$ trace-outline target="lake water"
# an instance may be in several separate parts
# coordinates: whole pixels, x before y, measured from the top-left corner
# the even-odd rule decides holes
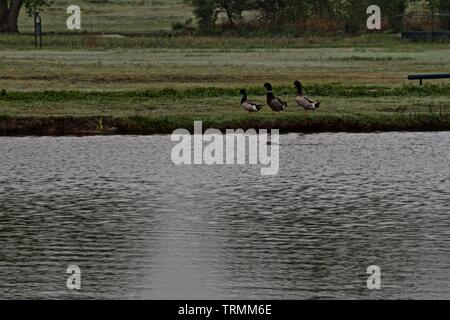
[[[280,173],[273,177],[262,177],[258,166],[174,166],[170,158],[172,143],[169,136],[131,137],[86,137],[0,138],[0,299],[22,298],[187,299],[240,299],[407,298],[450,298],[450,133],[384,133],[380,134],[353,134],[283,135],[280,141]],[[66,288],[68,265],[78,265],[82,272],[82,290],[74,292]],[[382,289],[374,292],[367,289],[367,269],[371,264],[380,266],[382,274]]]

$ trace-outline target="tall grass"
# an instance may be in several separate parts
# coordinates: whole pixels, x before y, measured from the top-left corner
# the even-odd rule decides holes
[[[55,91],[51,90],[37,91],[8,91],[4,89],[0,91],[0,101],[21,101],[25,102],[42,101],[50,102],[87,101],[145,101],[149,99],[162,99],[171,100],[194,99],[205,99],[221,97],[238,97],[240,88],[236,87],[232,88],[228,87],[224,88],[216,87],[199,87],[195,88],[183,88],[177,89],[169,88],[150,90],[108,91],[73,91],[69,90]],[[376,97],[397,97],[450,96],[450,86],[429,84],[422,86],[407,85],[401,86],[367,86],[332,84],[316,84],[307,86],[308,93],[314,96],[329,97],[361,98]],[[273,87],[279,95],[292,95],[293,91],[292,86],[286,85]],[[265,96],[264,88],[252,86],[247,88],[250,95]]]
[[[374,47],[387,46],[391,47],[411,44],[406,40],[402,40],[393,35],[364,35],[351,37],[340,35],[331,36],[285,37],[199,37],[173,36],[169,33],[161,33],[141,35],[122,33],[126,36],[122,38],[106,37],[101,34],[80,33],[76,34],[45,34],[43,38],[44,48],[65,50],[82,49],[93,49],[92,42],[95,41],[95,50],[105,50],[119,48],[156,48],[179,49],[232,49],[239,48],[243,49],[278,48],[311,48],[328,46],[329,47]],[[0,34],[0,47],[4,49],[34,49],[34,36],[30,34],[13,35],[9,34]]]

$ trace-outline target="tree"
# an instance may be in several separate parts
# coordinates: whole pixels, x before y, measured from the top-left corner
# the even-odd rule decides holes
[[[383,14],[387,16],[388,18],[389,25],[392,30],[398,32],[402,30],[402,20],[398,18],[398,15],[401,15],[405,13],[408,4],[408,0],[383,0],[382,3],[384,10]]]
[[[286,25],[290,23],[298,21],[300,19],[308,19],[308,12],[307,8],[310,6],[312,1],[286,0],[250,0],[251,8],[257,10],[260,14],[262,19],[267,23],[273,25],[281,26]]]
[[[450,13],[450,0],[440,0],[439,5],[439,10],[443,13]]]
[[[224,11],[228,19],[230,24],[234,25],[237,22],[242,20],[242,13],[246,10],[250,8],[249,6],[249,2],[245,0],[218,0],[217,3],[217,9],[220,11]]]
[[[217,19],[220,13],[224,13],[226,16],[230,24],[233,25],[238,21],[242,20],[242,13],[250,8],[250,0],[184,0],[194,6],[194,13],[197,18],[200,30],[205,31],[209,31],[211,27],[215,25]]]
[[[194,6],[193,14],[197,17],[199,28],[204,31],[209,29],[214,25],[217,18],[217,13],[215,9],[216,0],[185,0]]]
[[[440,3],[439,8],[439,12],[442,14],[450,14],[450,0],[441,0]],[[446,17],[442,17],[441,26],[445,31],[446,31],[450,30],[450,17],[448,16],[444,16]]]
[[[20,10],[24,7],[35,11],[40,10],[45,6],[50,4],[50,0],[0,0],[0,32],[9,32],[14,33],[18,32],[18,22]]]
[[[398,18],[405,10],[409,2],[417,0],[186,0],[194,6],[194,12],[197,17],[200,29],[207,32],[215,25],[219,13],[225,13],[231,25],[241,21],[243,12],[249,9],[258,14],[263,24],[270,26],[270,30],[282,30],[287,26],[304,26],[306,21],[314,23],[314,19],[318,19],[319,23],[329,22],[339,28],[349,33],[357,33],[366,29],[367,9],[372,3],[381,6],[384,22],[394,31],[399,31],[402,26],[402,20]],[[425,2],[440,3],[440,8],[447,7],[450,0],[420,0]]]
[[[312,14],[316,16],[326,17],[330,17],[333,16],[333,7],[335,4],[330,0],[309,0],[308,3],[309,6]]]

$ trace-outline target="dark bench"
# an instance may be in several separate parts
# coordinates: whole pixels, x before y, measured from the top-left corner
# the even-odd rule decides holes
[[[420,74],[418,75],[412,75],[408,76],[408,79],[411,80],[420,80],[420,85],[424,84],[423,83],[423,80],[443,79],[445,79],[450,78],[450,74]]]

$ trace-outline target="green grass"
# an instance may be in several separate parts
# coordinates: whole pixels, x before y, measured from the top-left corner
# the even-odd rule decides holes
[[[64,51],[88,49],[93,50],[104,50],[121,48],[134,49],[156,48],[173,49],[215,49],[219,50],[254,49],[297,49],[320,48],[359,48],[360,52],[372,48],[388,48],[394,52],[436,49],[440,48],[444,49],[448,48],[448,43],[423,43],[419,44],[401,39],[399,35],[393,34],[367,34],[352,36],[340,34],[324,36],[289,37],[285,36],[269,37],[217,37],[197,36],[193,37],[172,35],[168,33],[155,32],[143,33],[128,33],[125,29],[115,35],[107,32],[89,33],[85,31],[80,32],[52,33],[44,34],[43,39],[44,49],[56,49]],[[34,49],[34,35],[26,33],[20,34],[0,34],[0,44],[2,49],[30,50]]]
[[[257,114],[247,114],[239,105],[239,88],[220,88],[216,87],[122,91],[0,91],[0,114],[16,117],[93,117],[97,116],[119,118],[138,117],[171,121],[181,124],[195,120],[212,121],[224,121],[240,123],[247,121],[262,123],[273,121],[279,122],[288,119],[304,119],[303,111],[295,105],[293,89],[289,86],[278,86],[274,89],[291,105],[283,115],[273,115],[268,106]],[[428,85],[423,87],[407,86],[392,87],[384,86],[353,86],[331,85],[315,85],[307,88],[324,106],[316,112],[310,112],[310,117],[324,119],[329,117],[349,119],[371,117],[390,117],[433,114],[446,115],[450,114],[450,95],[446,86]],[[259,87],[250,87],[249,91],[253,99],[264,104],[265,98],[263,90]]]
[[[448,44],[430,44],[422,45],[401,43],[397,46],[386,44],[375,47],[348,47],[345,43],[338,47],[327,46],[302,48],[291,46],[290,40],[278,39],[280,47],[264,47],[266,39],[253,48],[249,45],[240,47],[242,39],[200,38],[191,41],[208,45],[203,48],[182,48],[182,43],[189,39],[165,38],[161,43],[150,37],[148,48],[123,47],[111,49],[99,48],[64,50],[58,48],[39,50],[6,49],[0,50],[0,58],[4,62],[0,68],[0,113],[7,124],[23,118],[44,119],[59,117],[64,123],[73,118],[86,119],[121,119],[127,123],[116,124],[127,129],[121,132],[144,133],[170,133],[172,129],[191,126],[195,120],[203,120],[205,124],[219,128],[240,127],[278,127],[286,131],[393,130],[424,130],[449,129],[450,93],[448,80],[429,82],[423,87],[405,80],[409,73],[443,72],[442,66],[448,64]],[[276,94],[291,103],[287,113],[275,116],[267,107],[259,114],[248,114],[239,107],[239,89],[245,87],[253,99],[265,103],[265,93],[262,84],[267,81],[274,82]],[[307,93],[322,102],[322,108],[305,118],[303,111],[295,106],[292,81],[299,78],[304,82]],[[54,126],[55,122],[39,122],[41,127]],[[95,126],[96,121],[88,120],[86,126]],[[258,44],[258,39],[252,39],[253,44]],[[166,40],[172,47],[163,45]]]
[[[190,128],[195,120],[203,120],[205,125],[219,128],[238,127],[279,127],[286,131],[393,130],[450,130],[450,80],[428,82],[423,88],[407,80],[408,74],[446,72],[445,67],[449,65],[449,43],[410,43],[390,34],[369,34],[351,37],[340,35],[321,37],[309,36],[300,38],[288,37],[255,38],[233,37],[177,37],[167,33],[172,23],[183,21],[193,16],[190,9],[182,0],[157,1],[151,0],[121,1],[117,0],[81,1],[83,31],[71,34],[65,30],[66,8],[72,1],[58,0],[53,7],[43,12],[44,31],[53,33],[44,35],[44,49],[34,49],[32,35],[0,35],[0,128],[20,128],[16,121],[28,121],[21,128],[27,133],[27,128],[60,126],[72,121],[75,125],[92,126],[95,132],[99,118],[108,126],[109,120],[126,133],[169,133],[174,129],[182,127]],[[289,102],[290,106],[285,114],[274,115],[267,107],[257,114],[248,114],[239,107],[239,88],[247,88],[252,99],[265,102],[263,82],[273,82],[277,94]],[[322,102],[322,108],[306,117],[294,103],[295,93],[291,83],[297,79],[302,80],[308,94]],[[28,32],[32,30],[31,19],[22,15],[20,22],[21,31]],[[115,33],[124,35],[111,37]]]
[[[171,89],[171,88],[148,90],[120,91],[79,91],[71,90],[57,91],[53,90],[35,91],[10,91],[4,90],[0,91],[0,101],[7,102],[15,101],[24,102],[67,102],[71,101],[82,102],[91,101],[89,102],[99,101],[112,102],[116,101],[123,102],[143,102],[155,99],[172,101],[183,100],[203,100],[216,98],[229,99],[235,99],[240,88],[196,87],[198,88]],[[422,86],[407,85],[394,87],[369,85],[365,86],[358,85],[346,86],[339,84],[325,84],[323,85],[312,85],[308,87],[309,94],[319,97],[340,98],[387,98],[392,97],[396,98],[415,97],[420,98],[425,96],[427,100],[431,97],[450,96],[448,86],[442,85],[433,85],[429,84]],[[275,86],[274,89],[279,96],[286,96],[293,95],[293,90],[292,86],[285,85],[281,86]],[[257,96],[261,99],[264,99],[265,92],[262,87],[247,87],[248,93]]]
[[[53,0],[52,6],[45,9],[41,14],[43,21],[43,32],[67,32],[66,21],[69,15],[65,13],[68,6],[74,4],[79,5],[82,13],[82,32],[117,33],[123,32],[134,33],[142,33],[151,32],[157,30],[170,30],[173,23],[186,21],[188,19],[193,17],[191,8],[182,0],[135,0],[131,1],[115,0],[79,0],[75,2],[70,0]],[[28,17],[24,9],[19,20],[19,29],[23,32],[33,32],[33,19]]]
[[[401,86],[407,83],[406,76],[413,73],[443,72],[449,61],[447,53],[450,48],[450,44],[414,44],[398,42],[396,46],[389,44],[368,47],[362,44],[358,46],[347,46],[346,42],[337,47],[333,47],[326,43],[319,47],[294,47],[296,39],[253,39],[249,40],[234,38],[151,38],[132,38],[133,43],[139,43],[144,46],[140,48],[127,44],[120,45],[121,39],[104,39],[107,47],[90,48],[86,46],[82,48],[66,46],[62,50],[58,47],[51,47],[40,50],[3,47],[0,51],[0,87],[9,90],[42,90],[50,88],[60,90],[93,90],[114,91],[171,88],[175,89],[197,87],[223,87],[227,88],[260,86],[267,80],[279,85],[289,85],[298,77],[307,85],[324,84]],[[79,36],[59,36],[75,42]],[[448,83],[448,81],[436,81],[432,83]]]

